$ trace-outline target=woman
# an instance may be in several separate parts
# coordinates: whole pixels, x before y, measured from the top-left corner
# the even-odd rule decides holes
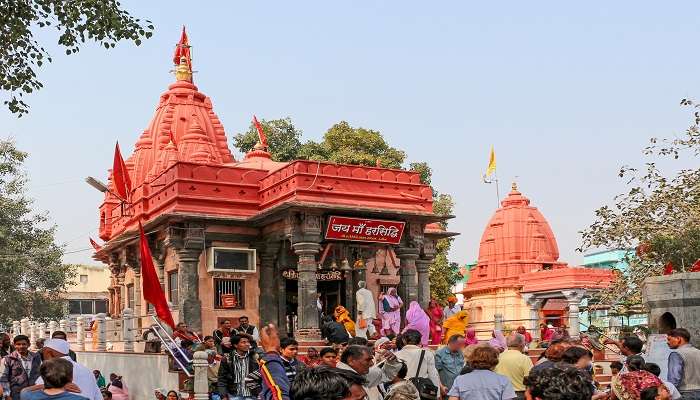
[[[349,335],[342,324],[334,320],[332,316],[328,315],[325,315],[322,320],[321,333],[323,338],[327,340],[330,344],[337,345],[347,343],[349,339]]]
[[[663,385],[660,386],[652,387],[643,390],[640,394],[640,400],[671,400],[672,398],[669,390]]]
[[[100,371],[98,370],[93,370],[93,375],[95,376],[96,382],[99,388],[101,389],[106,387],[106,381],[104,377],[102,376]]]
[[[446,319],[443,323],[443,329],[445,333],[443,340],[443,344],[446,344],[450,337],[456,334],[463,335],[465,334],[465,331],[468,324],[468,311],[461,311]]]
[[[129,392],[126,386],[122,381],[122,377],[112,373],[110,376],[110,384],[108,390],[112,395],[112,400],[129,400]]]
[[[395,334],[400,333],[400,328],[401,320],[400,309],[403,305],[403,302],[397,293],[396,289],[392,287],[388,290],[387,294],[383,296],[379,306],[380,313],[382,320],[382,335],[388,335],[391,331]]]
[[[507,344],[506,339],[504,335],[501,330],[492,330],[492,339],[488,341],[490,346],[496,349],[501,353],[507,349]]]
[[[425,347],[428,346],[430,339],[430,319],[417,301],[412,301],[406,314],[406,318],[407,324],[401,333],[405,333],[409,329],[417,330],[421,335],[421,346]]]
[[[347,332],[353,337],[355,336],[355,324],[350,315],[347,309],[341,305],[338,305],[334,310],[334,316],[336,321],[344,325]]]
[[[476,329],[472,327],[470,327],[466,329],[465,340],[465,346],[475,345],[479,345],[479,341],[476,335]]]
[[[491,371],[498,363],[499,353],[495,348],[488,346],[477,346],[474,350],[469,360],[470,368],[466,368],[461,375],[456,378],[452,387],[448,392],[449,400],[463,400],[477,398],[487,400],[504,400],[517,398],[515,392],[509,378]]]
[[[552,340],[554,334],[554,330],[552,325],[547,325],[541,322],[540,327],[540,343],[545,345],[541,347],[546,347]]]
[[[166,400],[179,400],[179,396],[178,392],[174,391],[175,390],[171,390],[167,392]]]
[[[532,342],[532,338],[531,334],[527,331],[525,327],[521,325],[517,329],[517,333],[523,335],[527,347]]]
[[[641,396],[641,392],[648,388],[662,386],[664,385],[661,380],[653,374],[644,370],[645,362],[641,356],[635,355],[627,358],[626,363],[629,372],[619,374],[613,378],[611,384],[612,390],[617,399],[622,400],[640,400]]]
[[[444,313],[442,309],[435,299],[431,299],[429,303],[427,313],[430,319],[429,327],[430,329],[430,345],[440,345],[442,338],[442,329],[441,325]]]

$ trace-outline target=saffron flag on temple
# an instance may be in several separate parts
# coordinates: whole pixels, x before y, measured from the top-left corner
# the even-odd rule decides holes
[[[670,262],[668,262],[665,266],[664,268],[663,275],[671,275],[673,272],[673,264]]]
[[[175,65],[179,65],[181,57],[185,57],[187,61],[188,66],[191,71],[191,62],[190,47],[188,38],[184,24],[182,30],[181,38],[176,47],[174,55],[173,62]]]
[[[488,164],[487,167],[486,172],[484,175],[484,179],[485,181],[492,175],[496,172],[496,159],[494,147],[492,146],[490,151]]]
[[[127,201],[131,191],[131,182],[129,174],[121,154],[118,142],[116,142],[115,151],[113,163],[112,178],[115,188],[117,194],[122,200]]]
[[[159,319],[170,326],[174,329],[175,325],[174,321],[166,300],[165,295],[160,285],[153,262],[152,255],[141,224],[139,221],[141,273],[142,275],[143,294],[144,298],[147,302],[152,304]]]
[[[263,129],[261,125],[258,121],[255,115],[253,115],[253,121],[259,137],[259,143],[263,146],[267,147],[268,146],[266,136]]]
[[[96,251],[100,251],[102,247],[95,241],[91,238],[89,238],[90,243],[91,245],[95,250]]]

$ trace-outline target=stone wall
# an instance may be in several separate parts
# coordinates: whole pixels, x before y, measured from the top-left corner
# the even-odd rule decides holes
[[[643,302],[649,311],[649,326],[653,333],[666,333],[669,329],[678,328],[685,328],[690,331],[692,344],[696,347],[700,347],[700,273],[683,273],[647,278],[644,282],[642,288]]]

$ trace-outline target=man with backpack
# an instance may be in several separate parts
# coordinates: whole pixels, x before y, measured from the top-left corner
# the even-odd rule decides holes
[[[402,337],[405,344],[403,348],[395,354],[396,358],[405,362],[407,366],[408,370],[407,378],[415,385],[421,395],[421,399],[437,398],[437,394],[441,385],[439,375],[436,366],[435,357],[432,351],[420,347],[422,337],[420,332],[416,330],[410,329],[403,333]],[[431,396],[435,392],[435,397]]]

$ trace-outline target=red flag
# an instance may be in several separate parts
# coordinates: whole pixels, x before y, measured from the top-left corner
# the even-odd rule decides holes
[[[113,182],[117,193],[121,198],[123,200],[127,201],[131,191],[131,183],[129,173],[121,154],[118,142],[116,142],[112,173],[113,175]]]
[[[674,272],[673,269],[673,264],[670,262],[668,262],[665,266],[664,268],[663,275],[670,275]]]
[[[165,295],[160,285],[153,262],[150,249],[141,224],[139,221],[141,270],[143,287],[142,291],[145,300],[153,305],[158,318],[170,326],[174,329],[175,325],[174,321],[166,300]]]
[[[95,250],[96,251],[100,251],[102,247],[95,241],[91,238],[89,238],[90,243]]]
[[[173,59],[174,65],[179,65],[181,56],[186,58],[188,67],[192,70],[191,63],[190,49],[188,37],[186,31],[184,24],[182,30],[181,38],[176,47]]]
[[[253,121],[255,126],[258,132],[259,140],[259,141],[261,145],[266,147],[268,146],[266,136],[261,125],[258,121],[255,115],[253,117]]]
[[[700,272],[700,259],[698,259],[692,266],[690,272]]]

